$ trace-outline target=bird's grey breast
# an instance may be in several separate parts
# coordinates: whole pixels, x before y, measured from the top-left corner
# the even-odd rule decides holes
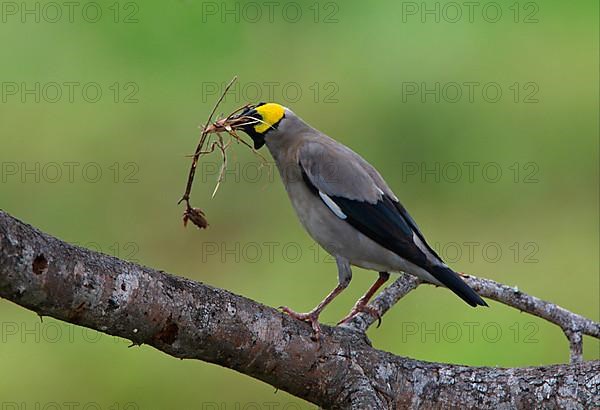
[[[291,149],[281,150],[273,154],[280,175],[293,207],[302,225],[312,238],[331,254],[339,255],[343,246],[337,238],[345,236],[350,240],[357,234],[342,220],[336,218],[322,200],[312,192],[303,180],[302,169],[298,158],[298,154],[301,144]]]
[[[359,266],[364,265],[360,261],[368,259],[369,248],[375,244],[355,229],[344,220],[344,215],[336,212],[334,203],[327,204],[327,195],[310,189],[303,176],[303,164],[300,157],[302,150],[307,148],[305,144],[314,144],[314,142],[307,142],[287,150],[279,150],[273,155],[284,185],[294,209],[302,225],[312,238],[329,253],[335,256],[343,256],[352,262],[356,261]],[[339,170],[344,158],[339,158],[334,154],[325,158],[319,154],[311,158],[321,160],[317,168],[312,168],[313,176],[315,175],[323,181],[336,185],[340,182],[338,178],[345,177],[351,178],[352,175],[340,175]]]

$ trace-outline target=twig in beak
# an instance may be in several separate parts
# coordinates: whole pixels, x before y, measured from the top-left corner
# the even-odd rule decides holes
[[[214,106],[210,114],[206,123],[209,127],[204,127],[200,139],[193,157],[184,194],[177,204],[186,201],[186,210],[183,217],[184,226],[186,226],[189,219],[199,228],[206,228],[208,224],[203,211],[198,208],[193,208],[190,204],[189,200],[198,160],[202,152],[202,148],[210,132],[209,129],[214,114],[228,91],[238,78],[235,75],[226,87],[223,93]]]
[[[218,148],[221,154],[222,159],[222,163],[216,185],[211,196],[214,198],[224,178],[228,163],[226,151],[230,146],[232,141],[225,142],[221,134],[225,132],[238,142],[250,148],[254,154],[260,158],[262,165],[266,164],[267,160],[248,143],[237,134],[236,130],[247,125],[261,123],[265,123],[260,119],[246,115],[235,116],[251,106],[246,104],[232,112],[226,117],[218,120],[213,123],[212,119],[218,107],[231,87],[238,78],[234,77],[227,86],[210,113],[206,125],[202,127],[202,131],[200,139],[196,149],[192,156],[192,161],[184,194],[178,203],[185,201],[186,207],[183,217],[184,226],[186,226],[188,221],[192,221],[198,228],[206,228],[208,224],[202,210],[198,208],[193,208],[190,203],[190,197],[197,164],[201,155],[209,154],[213,152]],[[217,134],[217,140],[212,142],[207,150],[203,150],[204,146],[210,138],[210,134]]]
[[[213,191],[211,198],[214,198],[221,183],[224,178],[226,167],[227,169],[227,159],[226,150],[230,144],[225,145],[222,137],[220,133],[217,133],[219,141],[217,145],[221,152],[223,162],[222,163],[217,181],[216,185]]]

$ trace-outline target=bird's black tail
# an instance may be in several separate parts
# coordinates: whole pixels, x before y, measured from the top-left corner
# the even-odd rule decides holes
[[[431,274],[445,286],[448,288],[470,305],[474,307],[478,306],[488,306],[486,302],[469,286],[462,280],[458,274],[448,267],[442,266],[434,266],[430,271]]]

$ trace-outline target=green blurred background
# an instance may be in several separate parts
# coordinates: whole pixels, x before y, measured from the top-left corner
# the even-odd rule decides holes
[[[269,173],[248,150],[235,146],[230,153],[230,170],[215,199],[209,199],[216,179],[217,154],[205,159],[193,193],[194,204],[205,209],[211,226],[206,231],[182,228],[180,198],[201,125],[224,85],[236,74],[240,80],[219,111],[227,112],[246,102],[274,100],[288,106],[314,126],[355,149],[380,170],[436,248],[458,270],[503,282],[599,321],[598,222],[598,1],[476,2],[473,10],[452,2],[228,2],[76,2],[71,10],[65,3],[3,2],[0,28],[2,99],[0,106],[0,208],[59,238],[233,291],[271,306],[287,305],[300,311],[312,308],[336,283],[336,267],[299,226],[278,176]],[[0,381],[2,403],[40,404],[74,402],[108,408],[270,408],[309,408],[308,404],[258,381],[208,363],[176,360],[147,346],[127,349],[128,342],[47,318],[41,324],[36,314],[1,300],[0,361],[5,372]],[[447,290],[423,286],[403,299],[369,335],[377,348],[420,359],[475,365],[524,366],[568,362],[568,345],[559,328],[492,301],[489,309],[471,309]],[[356,268],[351,286],[321,317],[326,324],[336,323],[377,276]],[[585,338],[585,359],[599,359],[600,343]]]

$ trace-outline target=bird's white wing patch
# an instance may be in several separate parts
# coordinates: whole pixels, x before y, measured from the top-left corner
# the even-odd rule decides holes
[[[345,215],[337,204],[327,195],[320,191],[319,190],[319,195],[324,202],[327,206],[338,218],[342,219],[346,219],[348,215]]]

